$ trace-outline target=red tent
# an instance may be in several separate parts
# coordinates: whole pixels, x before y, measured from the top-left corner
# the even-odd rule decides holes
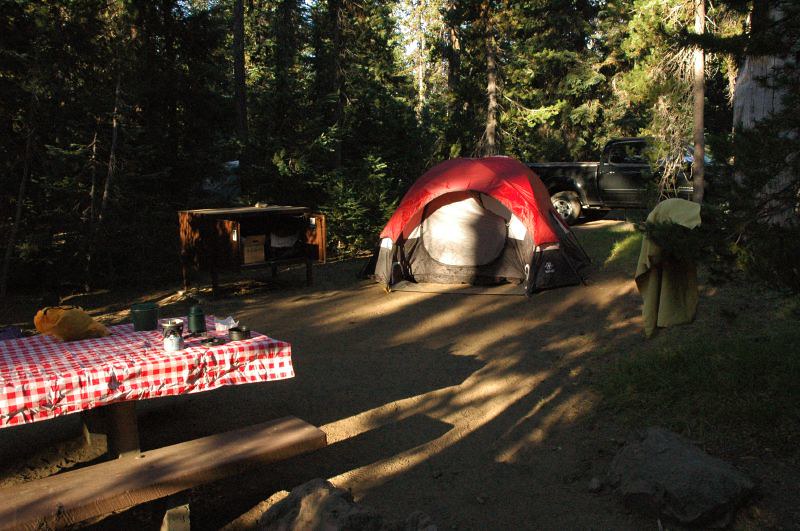
[[[372,265],[376,279],[390,286],[402,280],[421,282],[485,284],[507,282],[525,283],[526,292],[582,282],[581,272],[588,263],[588,259],[570,230],[552,207],[549,195],[541,180],[525,165],[509,157],[489,157],[477,159],[452,159],[437,165],[418,179],[407,193],[381,233],[380,248]]]

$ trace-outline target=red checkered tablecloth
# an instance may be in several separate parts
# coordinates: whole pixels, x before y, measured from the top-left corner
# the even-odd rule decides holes
[[[38,421],[93,408],[110,403],[208,391],[222,386],[279,380],[294,377],[290,344],[255,332],[251,338],[209,348],[200,344],[201,338],[187,338],[185,349],[177,352],[164,352],[161,330],[142,332],[135,332],[131,324],[110,327],[111,335],[103,338],[64,342],[45,335],[0,341],[0,428]],[[208,317],[207,326],[210,336],[225,336],[224,332],[214,332],[213,318]]]

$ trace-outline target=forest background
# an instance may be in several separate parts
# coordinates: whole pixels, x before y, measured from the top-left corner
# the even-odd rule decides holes
[[[224,162],[238,159],[244,202],[308,205],[327,213],[332,250],[344,255],[372,248],[383,224],[409,185],[430,166],[449,157],[505,154],[525,161],[596,160],[605,142],[612,137],[648,135],[664,150],[691,141],[693,117],[692,53],[704,50],[705,143],[716,165],[707,200],[714,255],[732,269],[754,271],[794,290],[800,289],[798,207],[800,121],[796,110],[799,96],[800,8],[793,1],[701,0],[357,0],[45,0],[0,0],[0,228],[3,262],[2,291],[78,288],[170,281],[178,278],[177,210],[224,205],[203,191],[203,180],[225,175]],[[699,33],[694,24],[698,2],[705,7],[705,28]]]

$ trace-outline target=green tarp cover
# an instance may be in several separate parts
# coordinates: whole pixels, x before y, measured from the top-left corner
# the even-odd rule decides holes
[[[646,237],[643,240],[635,277],[637,287],[643,299],[643,316],[645,336],[652,336],[657,327],[665,327],[692,322],[695,316],[698,300],[697,275],[695,263],[685,260],[678,260],[668,256],[656,243]],[[648,224],[674,223],[692,229],[700,225],[700,204],[681,199],[667,199],[659,204],[651,211],[646,220]]]

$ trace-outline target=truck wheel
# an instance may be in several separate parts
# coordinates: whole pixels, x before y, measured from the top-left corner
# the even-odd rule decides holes
[[[577,193],[573,191],[563,191],[555,194],[550,198],[555,209],[569,225],[575,224],[580,216],[581,212],[581,204]]]

